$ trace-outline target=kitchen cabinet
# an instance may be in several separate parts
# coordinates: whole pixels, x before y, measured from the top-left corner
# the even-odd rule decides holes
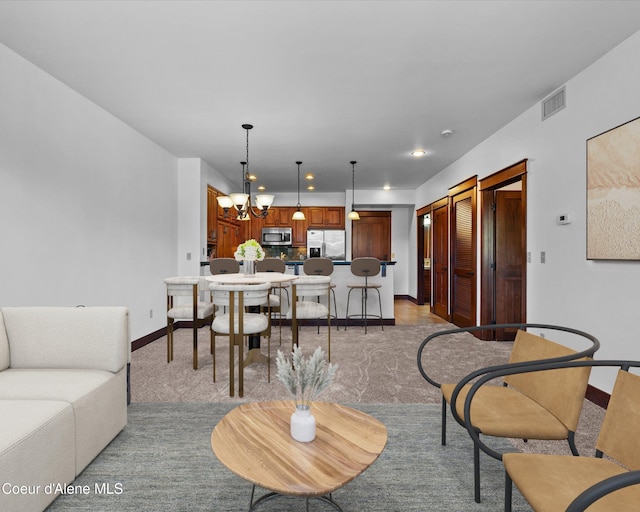
[[[306,247],[308,223],[309,223],[309,209],[305,207],[301,207],[301,211],[305,214],[305,220],[291,220],[292,230],[292,247]]]
[[[345,211],[344,207],[308,207],[309,214],[308,217],[308,228],[312,229],[316,228],[321,229],[345,229]]]

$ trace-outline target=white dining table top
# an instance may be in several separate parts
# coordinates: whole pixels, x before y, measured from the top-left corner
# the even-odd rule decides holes
[[[240,273],[216,274],[217,275],[206,276],[206,280],[218,284],[250,284],[279,283],[295,281],[299,277],[293,274],[289,274],[276,272],[257,272],[252,275],[247,275]]]

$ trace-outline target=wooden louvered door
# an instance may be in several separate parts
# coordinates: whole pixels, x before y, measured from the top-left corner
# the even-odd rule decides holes
[[[456,194],[452,197],[451,208],[451,268],[451,322],[460,327],[467,327],[476,325],[476,228],[476,187]]]
[[[448,270],[449,258],[448,198],[446,198],[433,205],[432,214],[433,250],[432,254],[431,269],[433,274],[432,301],[433,307],[432,312],[445,320],[449,320],[449,274]]]

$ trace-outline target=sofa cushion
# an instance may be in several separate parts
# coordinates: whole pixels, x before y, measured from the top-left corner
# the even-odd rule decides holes
[[[10,368],[74,368],[107,370],[114,373],[119,371],[127,364],[130,350],[127,309],[122,307],[93,307],[89,308],[55,307],[8,307],[1,310],[3,315],[10,349]]]
[[[96,370],[66,370],[44,369],[40,370],[8,369],[0,373],[0,400],[62,400],[70,403],[73,408],[75,431],[75,470],[77,474],[123,429],[127,421],[126,390],[126,368],[115,375],[109,372]]]
[[[40,369],[36,370],[11,368],[0,373],[0,400],[56,400],[68,402],[73,404],[113,377],[112,373],[98,370],[76,370]]]
[[[0,371],[2,371],[9,367],[10,363],[10,358],[9,345],[4,323],[4,319],[1,310],[0,312]]]
[[[0,483],[6,492],[0,492],[0,510],[28,512],[43,510],[57,495],[53,490],[45,488],[49,484],[69,484],[75,479],[75,438],[74,415],[72,407],[69,403],[58,401],[20,400],[0,400]],[[14,486],[27,486],[31,493],[24,494],[13,492]]]

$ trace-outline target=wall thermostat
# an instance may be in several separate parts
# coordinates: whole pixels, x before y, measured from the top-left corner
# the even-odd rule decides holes
[[[560,224],[567,224],[571,223],[571,219],[569,214],[565,213],[566,214],[561,214],[557,216],[557,223]]]

